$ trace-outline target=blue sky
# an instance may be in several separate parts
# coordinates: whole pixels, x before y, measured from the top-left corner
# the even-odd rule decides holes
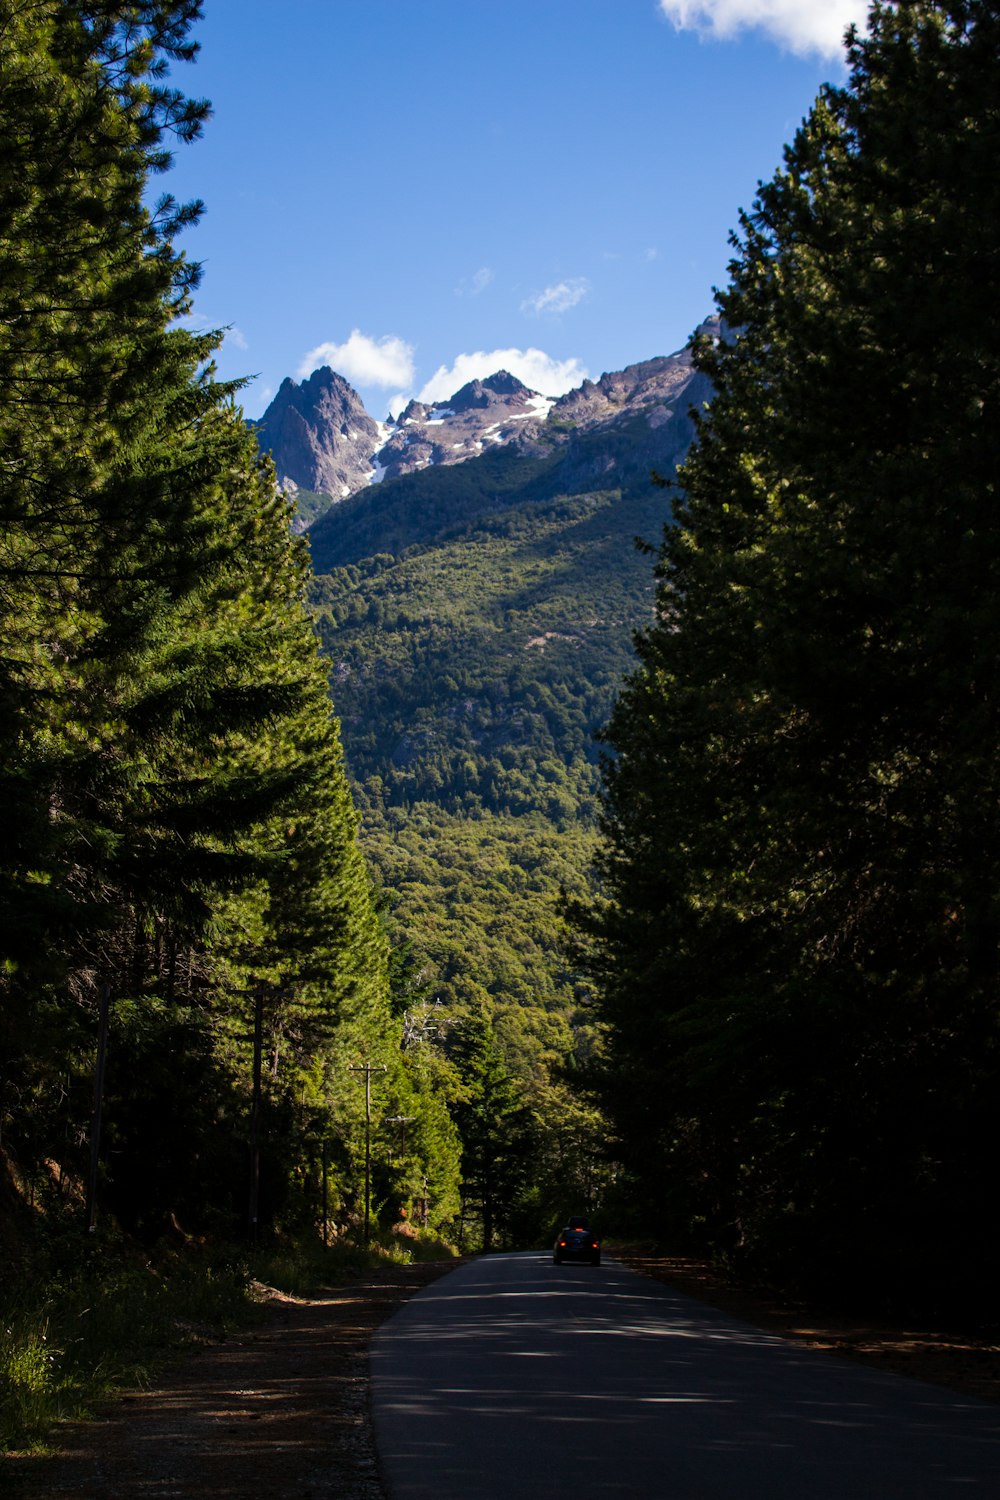
[[[259,415],[285,375],[300,378],[324,362],[344,373],[379,419],[411,395],[441,400],[466,380],[504,365],[546,395],[681,346],[713,307],[712,287],[726,280],[727,234],[769,176],[823,81],[843,78],[840,36],[848,21],[865,17],[864,0],[533,0],[530,5],[474,0],[205,0],[198,62],[176,70],[182,88],[212,101],[215,112],[200,143],[177,149],[175,169],[155,186],[206,202],[205,216],[182,244],[205,268],[193,315],[198,325],[230,327],[218,360],[220,376],[255,375],[243,398],[246,414]]]

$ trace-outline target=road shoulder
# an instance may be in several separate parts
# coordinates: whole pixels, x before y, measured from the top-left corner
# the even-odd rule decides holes
[[[162,1373],[153,1387],[129,1393],[105,1405],[93,1421],[62,1423],[53,1434],[51,1456],[9,1456],[5,1461],[4,1485],[19,1500],[109,1500],[131,1500],[148,1495],[224,1500],[236,1495],[268,1495],[272,1500],[349,1495],[355,1500],[385,1500],[378,1474],[369,1399],[368,1350],[376,1328],[414,1293],[459,1264],[453,1260],[383,1268],[349,1284],[325,1289],[308,1298],[275,1294],[265,1321],[251,1331],[184,1356]]]
[[[868,1366],[923,1380],[989,1402],[1000,1404],[1000,1349],[996,1329],[963,1329],[916,1321],[903,1325],[889,1325],[886,1321],[840,1315],[790,1299],[769,1288],[745,1284],[700,1260],[668,1255],[644,1245],[620,1245],[611,1249],[616,1258],[636,1271],[675,1286],[679,1291],[761,1328],[807,1347],[858,1361]]]

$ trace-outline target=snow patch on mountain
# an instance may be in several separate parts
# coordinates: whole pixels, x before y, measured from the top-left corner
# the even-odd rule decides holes
[[[566,448],[565,465],[589,464],[595,480],[621,466],[613,444],[601,459],[577,449],[582,436],[627,423],[633,461],[641,462],[648,442],[652,459],[674,423],[687,420],[688,388],[696,378],[689,346],[670,356],[653,358],[584,383],[556,399],[531,390],[507,370],[467,382],[444,403],[429,405],[412,399],[397,417],[379,423],[369,416],[354,389],[328,366],[316,371],[299,384],[286,379],[260,421],[253,424],[261,451],[272,453],[280,485],[292,496],[300,490],[329,495],[331,506],[365,488],[431,466],[461,463],[508,444],[533,457]],[[699,331],[717,337],[720,324],[712,318]],[[647,439],[635,437],[643,429]]]

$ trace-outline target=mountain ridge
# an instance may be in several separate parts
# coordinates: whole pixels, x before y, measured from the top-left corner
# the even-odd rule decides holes
[[[262,417],[251,424],[261,450],[272,454],[279,484],[297,500],[296,530],[307,530],[333,508],[379,484],[432,468],[441,469],[480,460],[484,455],[508,448],[522,458],[541,459],[565,448],[564,478],[571,486],[599,477],[594,446],[580,440],[632,422],[629,439],[633,463],[662,461],[678,444],[656,438],[658,432],[679,421],[690,441],[689,407],[709,394],[692,368],[690,343],[672,355],[653,357],[589,381],[557,398],[542,396],[505,369],[465,384],[446,401],[431,405],[412,399],[396,418],[377,423],[346,379],[325,365],[297,384],[287,377]],[[718,334],[718,320],[708,318],[697,332]],[[572,472],[582,461],[585,467],[573,479]]]
[[[670,514],[670,492],[652,482],[652,470],[669,478],[686,455],[694,430],[690,410],[710,398],[708,382],[694,370],[689,347],[673,358],[648,360],[590,382],[552,403],[543,420],[512,421],[513,435],[463,462],[433,464],[371,484],[330,507],[308,530],[314,575],[309,589],[314,623],[326,657],[366,854],[444,1016],[488,1005],[509,1055],[529,1074],[586,1054],[592,1029],[562,948],[560,906],[564,894],[581,895],[594,849],[601,797],[599,736],[623,681],[635,665],[634,637],[651,619],[655,604],[654,567],[633,540],[656,543]],[[438,434],[457,406],[479,413],[488,428],[502,411],[527,410],[526,388],[499,374],[456,393],[455,405],[411,409],[405,432]]]
[[[481,1012],[490,1015],[508,1064],[524,1086],[543,1138],[554,1143],[572,1136],[574,1155],[593,1130],[596,1152],[602,1129],[571,1081],[600,1043],[586,991],[565,947],[564,902],[585,897],[598,839],[605,747],[599,738],[624,680],[635,667],[635,636],[654,618],[656,585],[652,561],[633,541],[657,542],[670,515],[672,493],[653,482],[651,470],[669,478],[685,456],[695,430],[690,413],[712,395],[686,349],[671,358],[642,361],[533,408],[531,392],[506,371],[460,389],[449,404],[408,406],[396,431],[412,459],[420,441],[441,441],[448,424],[468,420],[466,435],[483,444],[473,457],[390,474],[326,508],[307,531],[313,566],[308,596],[329,677],[366,860],[442,1028]]]

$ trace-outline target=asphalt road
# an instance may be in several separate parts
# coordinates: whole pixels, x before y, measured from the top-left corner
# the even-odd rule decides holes
[[[958,1495],[1000,1497],[1000,1408],[802,1348],[732,1319],[606,1259],[603,1267],[552,1264],[550,1256],[530,1253],[482,1257],[443,1277],[411,1299],[378,1332],[372,1348],[373,1404],[379,1460],[390,1500],[587,1500],[608,1495],[647,1500],[937,1500]]]

